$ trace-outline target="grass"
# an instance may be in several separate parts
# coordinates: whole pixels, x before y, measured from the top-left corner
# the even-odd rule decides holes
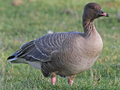
[[[51,30],[55,32],[64,32],[78,30],[79,32],[83,32],[82,25],[81,26],[82,19],[81,19],[84,6],[88,3],[92,1],[88,0],[35,0],[31,2],[31,1],[27,0],[23,0],[23,4],[19,6],[15,6],[11,5],[12,0],[0,0],[0,55],[0,90],[120,90],[120,29],[117,27],[120,27],[120,22],[118,22],[117,17],[117,12],[120,4],[120,0],[98,0],[100,1],[93,0],[93,2],[99,3],[104,11],[108,13],[110,17],[108,18],[103,17],[96,20],[95,21],[95,25],[97,30],[100,34],[103,40],[104,46],[99,58],[98,59],[95,63],[92,68],[76,76],[72,87],[67,84],[67,80],[66,79],[57,77],[57,81],[55,86],[50,85],[50,78],[44,78],[40,70],[35,69],[28,65],[20,64],[17,65],[8,63],[6,59],[10,55],[16,51],[20,46],[26,42],[28,42],[37,38],[43,35],[47,34],[47,31]],[[97,81],[101,75],[101,79],[98,83]]]

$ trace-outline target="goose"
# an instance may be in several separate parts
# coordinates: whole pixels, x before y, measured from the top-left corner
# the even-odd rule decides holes
[[[99,55],[102,50],[103,46],[103,43],[101,37],[97,31],[96,30],[94,24],[94,19],[95,19],[103,16],[108,17],[110,16],[102,10],[100,5],[96,3],[87,3],[89,4],[85,5],[84,10],[82,17],[82,23],[84,31],[84,33],[76,32],[75,31],[69,32],[62,32],[44,35],[45,36],[40,37],[35,40],[28,42],[22,45],[21,46],[19,50],[18,50],[12,55],[7,58],[8,59],[10,63],[22,63],[31,65],[31,66],[40,70],[41,70],[44,77],[51,77],[51,84],[54,85],[55,85],[56,79],[56,75],[58,75],[61,77],[67,78],[69,86],[70,84],[72,86],[75,75],[79,74],[87,70],[91,67],[93,66]]]

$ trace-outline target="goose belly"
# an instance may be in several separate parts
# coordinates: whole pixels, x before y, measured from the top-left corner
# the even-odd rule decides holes
[[[87,70],[92,67],[95,62],[97,58],[96,56],[96,58],[88,59],[81,60],[80,62],[75,63],[71,63],[67,64],[67,68],[66,68],[62,71],[59,72],[59,74],[64,76],[65,74],[65,76],[76,75],[81,73]]]

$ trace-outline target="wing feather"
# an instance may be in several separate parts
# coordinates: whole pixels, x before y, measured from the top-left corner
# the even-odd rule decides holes
[[[68,32],[66,33],[55,33],[46,35],[39,38],[33,41],[31,41],[22,45],[18,51],[17,51],[7,59],[11,58],[10,59],[14,57],[19,58],[23,58],[27,60],[28,61],[39,61],[44,62],[51,61],[50,58],[51,53],[59,49],[62,45],[62,44],[66,38],[68,38],[73,35],[73,31],[72,33]]]

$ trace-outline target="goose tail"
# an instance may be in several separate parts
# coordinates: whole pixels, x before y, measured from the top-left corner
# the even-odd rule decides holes
[[[19,52],[15,52],[15,53],[7,58],[8,62],[16,64],[23,63],[27,64],[26,60],[23,58],[19,58],[17,57],[18,53]]]

